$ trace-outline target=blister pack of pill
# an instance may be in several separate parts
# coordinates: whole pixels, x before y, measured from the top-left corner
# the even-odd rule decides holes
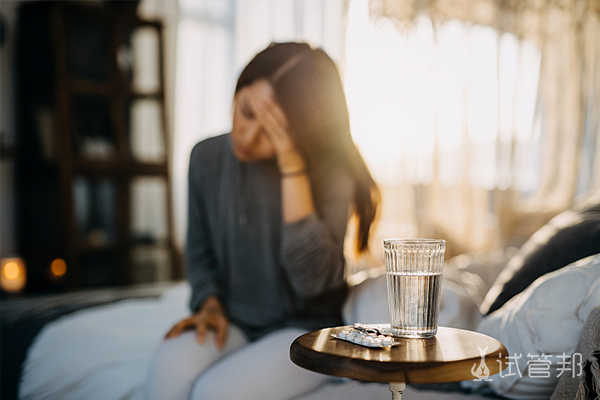
[[[330,335],[337,339],[347,341],[359,345],[371,348],[388,348],[400,344],[400,340],[395,340],[392,336],[384,334],[380,328],[372,326],[360,324],[354,324],[353,326]]]

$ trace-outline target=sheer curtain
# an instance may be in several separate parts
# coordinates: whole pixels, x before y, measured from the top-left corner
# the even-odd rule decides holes
[[[179,15],[177,48],[173,151],[173,183],[176,243],[183,248],[185,239],[187,208],[187,172],[190,152],[193,146],[204,138],[228,132],[231,125],[231,106],[235,82],[241,70],[253,55],[274,41],[305,41],[314,46],[324,48],[339,66],[343,63],[344,56],[346,0],[224,0],[220,1],[202,0],[179,0]]]
[[[347,40],[346,87],[352,123],[353,135],[383,191],[383,210],[376,240],[389,236],[433,236],[448,239],[449,256],[471,250],[489,251],[511,244],[518,244],[553,215],[598,193],[600,189],[600,8],[598,1],[573,1],[413,0],[353,0],[349,8]]]
[[[471,250],[489,251],[513,244],[519,244],[553,215],[600,192],[600,2],[596,0],[527,1],[465,0],[233,0],[213,1],[179,0],[173,156],[174,202],[177,242],[183,246],[187,211],[187,166],[192,146],[201,139],[229,131],[232,94],[238,73],[254,54],[272,41],[303,40],[324,48],[339,65],[343,73],[349,105],[353,136],[383,192],[383,209],[373,245],[375,259],[350,262],[350,269],[363,267],[365,262],[379,263],[381,238],[395,236],[417,236],[440,237],[448,240],[448,256]]]

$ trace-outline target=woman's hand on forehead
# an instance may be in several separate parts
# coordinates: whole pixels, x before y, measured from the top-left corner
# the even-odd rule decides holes
[[[258,119],[263,127],[267,137],[275,149],[278,164],[281,172],[289,172],[305,168],[304,161],[298,152],[289,134],[289,128],[287,119],[284,112],[276,99],[274,91],[270,83],[265,80],[259,80],[252,85],[251,92],[249,97]]]

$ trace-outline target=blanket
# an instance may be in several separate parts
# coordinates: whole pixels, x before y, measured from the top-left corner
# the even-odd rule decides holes
[[[581,354],[584,361],[582,368],[582,372],[580,376],[575,376],[572,374],[564,374],[559,381],[557,386],[552,396],[551,400],[571,400],[569,399],[583,400],[587,399],[589,394],[591,399],[600,397],[600,370],[599,366],[600,350],[600,307],[595,307],[590,313],[584,325],[581,337],[574,352]]]

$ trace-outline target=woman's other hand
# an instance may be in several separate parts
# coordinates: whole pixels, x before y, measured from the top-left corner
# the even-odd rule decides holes
[[[215,296],[211,296],[205,300],[198,312],[182,320],[173,326],[165,336],[165,340],[179,336],[184,331],[195,329],[198,343],[204,343],[207,330],[214,330],[216,335],[216,345],[218,349],[223,349],[226,343],[228,327],[229,323],[220,300]]]
[[[270,83],[265,80],[258,80],[251,88],[254,92],[251,98],[258,119],[261,123],[264,129],[266,135],[274,148],[279,169],[282,174],[292,173],[304,170],[306,165],[302,157],[296,148],[288,132],[288,123],[285,115],[282,109],[276,100],[275,95]]]

